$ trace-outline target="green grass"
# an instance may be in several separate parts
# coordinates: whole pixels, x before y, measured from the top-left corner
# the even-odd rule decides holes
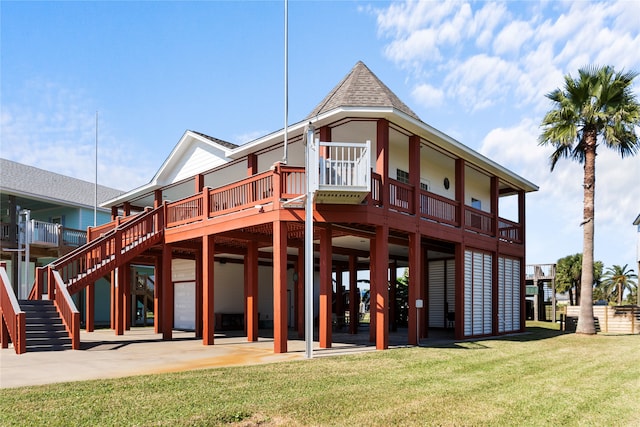
[[[551,324],[529,324],[530,334],[466,342],[435,348],[409,348],[275,364],[217,369],[0,390],[0,425],[136,425],[147,426],[264,425],[350,425],[354,426],[469,425],[479,426],[550,425],[640,426],[640,336],[581,336],[550,329]]]

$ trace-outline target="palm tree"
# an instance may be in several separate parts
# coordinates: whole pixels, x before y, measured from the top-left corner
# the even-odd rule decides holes
[[[561,293],[568,292],[570,301],[570,305],[577,305],[577,301],[580,299],[580,295],[582,274],[583,257],[581,253],[567,256],[557,260],[556,265],[556,291]],[[593,285],[598,285],[602,276],[603,264],[600,260],[593,263]]]
[[[564,89],[557,89],[546,95],[553,103],[554,108],[545,115],[541,124],[542,132],[539,138],[540,145],[552,145],[555,149],[551,156],[551,172],[560,158],[570,158],[584,165],[583,187],[584,191],[583,212],[583,257],[580,300],[580,313],[576,332],[584,334],[596,334],[593,316],[593,285],[595,166],[596,150],[599,143],[614,150],[623,158],[637,153],[640,148],[640,143],[634,127],[640,125],[640,105],[631,90],[632,81],[639,74],[635,72],[615,72],[611,66],[597,67],[593,66],[580,69],[578,79],[566,74]]]
[[[622,305],[622,297],[625,290],[629,290],[631,293],[635,289],[636,283],[634,279],[638,278],[633,269],[628,269],[628,264],[626,264],[622,267],[617,265],[607,268],[602,283],[603,285],[610,295],[615,295],[618,305]]]

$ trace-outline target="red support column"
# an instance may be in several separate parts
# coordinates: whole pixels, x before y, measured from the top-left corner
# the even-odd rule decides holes
[[[287,328],[287,226],[285,221],[274,221],[273,226],[273,307],[274,353],[287,353],[287,348],[288,331]]]
[[[376,160],[375,171],[381,176],[382,182],[380,193],[380,195],[383,205],[387,210],[389,205],[388,196],[389,155],[389,122],[385,119],[379,119],[377,122]]]
[[[419,323],[418,313],[424,310],[424,301],[421,294],[421,277],[423,273],[422,264],[423,259],[421,249],[421,236],[419,232],[409,234],[409,269],[408,298],[408,345],[418,345]],[[416,300],[423,300],[423,308],[418,309],[416,306]]]
[[[172,250],[171,246],[164,244],[162,251],[162,284],[156,284],[156,286],[161,285],[162,287],[162,299],[161,303],[162,309],[162,328],[163,340],[172,340],[172,334],[174,315],[174,293],[172,277]]]
[[[389,282],[390,286],[389,293],[389,312],[391,328],[392,331],[397,331],[397,318],[396,320],[397,303],[396,299],[397,295],[397,261],[393,260],[390,264]]]
[[[85,305],[86,309],[85,314],[85,328],[86,332],[94,332],[95,308],[95,288],[96,284],[95,282],[86,287],[85,298]]]
[[[123,317],[123,321],[125,326],[125,330],[130,330],[131,323],[132,319],[132,309],[131,286],[131,265],[127,262],[123,268],[124,279],[123,296],[124,304]]]
[[[458,223],[461,228],[465,228],[465,220],[464,216],[465,212],[465,161],[459,157],[455,162],[455,198],[458,203],[457,214]]]
[[[389,262],[388,249],[389,228],[385,225],[381,226],[376,226],[376,254],[374,264],[377,266],[374,280],[376,289],[376,299],[375,303],[376,309],[376,349],[381,350],[388,348],[389,320],[388,307],[389,309],[389,295],[387,283],[388,279],[388,266]]]
[[[204,249],[196,251],[195,260],[195,338],[203,338],[203,312],[205,309],[205,303],[203,301],[205,292],[204,288],[206,285],[206,279],[204,275],[204,270],[206,261]],[[203,236],[202,241],[202,248],[206,244],[207,236]]]
[[[464,325],[465,321],[464,310],[465,303],[464,294],[465,272],[465,247],[463,243],[455,244],[455,293],[456,297],[455,302],[455,339],[462,339],[464,335]]]
[[[246,321],[246,325],[247,341],[253,342],[258,340],[258,244],[254,241],[247,242],[247,254],[245,257],[245,279],[246,283],[245,287],[246,293],[245,297],[246,305],[245,317]]]
[[[350,317],[349,334],[357,334],[358,330],[360,309],[359,311],[360,299],[360,294],[357,287],[357,257],[354,255],[349,255],[349,307]]]
[[[162,333],[162,308],[161,304],[162,298],[162,289],[163,277],[162,273],[163,269],[162,256],[156,256],[154,266],[154,333]]]
[[[492,227],[492,235],[498,237],[499,237],[499,223],[498,219],[499,209],[499,182],[498,177],[492,176],[490,180],[490,193],[491,203]]]
[[[214,345],[215,318],[214,309],[214,255],[215,251],[213,235],[205,235],[202,239],[201,273],[202,295],[202,309],[201,313],[202,319],[202,329],[203,345]]]
[[[298,279],[296,285],[297,292],[296,293],[296,322],[298,333],[298,337],[302,339],[305,335],[305,303],[304,305],[305,297],[305,256],[304,245],[298,248],[297,270]]]
[[[377,318],[376,313],[376,301],[377,297],[376,280],[377,269],[383,268],[376,265],[377,241],[375,238],[370,238],[370,259],[369,284],[370,288],[369,299],[369,339],[370,343],[376,343],[376,322]]]
[[[419,298],[423,299],[423,309],[420,310],[418,314],[420,327],[419,334],[419,338],[427,338],[428,334],[428,329],[429,303],[428,280],[427,280],[429,272],[428,271],[428,251],[421,245],[420,247],[422,251],[422,270],[420,278]]]
[[[525,332],[526,326],[526,300],[523,295],[526,295],[526,278],[525,274],[526,260],[524,252],[521,260],[520,273],[520,293],[521,297],[520,318],[520,332]],[[525,192],[521,189],[518,193],[518,221],[521,244],[524,249],[526,246],[525,235],[526,237],[525,228],[525,211],[526,207],[525,202]]]
[[[115,322],[115,331],[116,335],[123,335],[125,327],[126,317],[124,296],[126,276],[125,272],[126,266],[124,265],[116,269],[115,301],[115,314],[114,318]]]
[[[342,278],[343,273],[340,268],[336,265],[336,284],[335,301],[336,321],[338,329],[341,329],[344,324],[345,314],[344,303],[343,276]]]
[[[418,222],[421,215],[421,198],[420,194],[421,188],[420,184],[421,172],[420,137],[416,135],[411,135],[409,139],[409,177],[410,183],[414,188],[414,197],[413,201],[414,207],[414,213]]]
[[[163,202],[162,190],[160,189],[158,189],[154,191],[154,208],[157,208],[161,206]]]
[[[258,161],[257,156],[255,153],[251,153],[247,155],[247,176],[250,177],[258,173]]]
[[[117,300],[116,295],[117,290],[116,287],[116,282],[117,278],[114,269],[110,274],[110,328],[114,330],[116,329],[115,323],[116,303]],[[50,289],[52,289],[51,283],[49,285]]]
[[[204,187],[204,175],[202,174],[198,174],[194,176],[194,187],[195,193],[197,193],[201,192]]]
[[[333,294],[332,277],[332,233],[329,225],[321,230],[320,235],[320,249],[319,272],[320,289],[319,304],[319,344],[320,348],[331,348],[332,344],[332,298]]]

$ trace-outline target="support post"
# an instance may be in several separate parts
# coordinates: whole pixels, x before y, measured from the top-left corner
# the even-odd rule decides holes
[[[359,318],[360,310],[359,312],[360,296],[357,286],[357,257],[353,254],[349,256],[349,307],[350,317],[349,334],[357,334],[360,319]]]
[[[85,298],[85,304],[86,308],[85,313],[85,328],[86,332],[94,332],[95,308],[95,290],[96,282],[86,287]]]
[[[375,302],[376,310],[376,349],[381,350],[388,348],[389,322],[389,315],[388,311],[389,307],[388,274],[389,257],[388,256],[388,247],[389,229],[386,224],[381,226],[376,226],[376,250],[375,263],[377,266],[375,276],[376,298]]]
[[[203,345],[213,345],[215,332],[214,297],[214,257],[215,251],[213,234],[203,236],[201,261],[202,269],[202,331]]]
[[[331,228],[328,226],[323,228],[320,234],[320,253],[319,278],[320,282],[319,313],[319,332],[320,348],[331,348],[332,344],[332,296],[333,292],[332,279],[332,275]]]
[[[287,226],[286,222],[277,220],[273,224],[273,317],[274,353],[287,353],[287,348],[288,331],[287,328],[287,230]]]
[[[422,270],[421,236],[419,232],[409,234],[409,269],[408,298],[409,309],[408,316],[408,345],[419,345],[418,332],[419,325],[418,310],[416,303],[418,300],[422,300],[420,289]]]
[[[164,244],[162,251],[162,302],[162,328],[163,340],[172,340],[172,334],[174,315],[174,294],[172,274],[172,250],[171,246]]]
[[[256,241],[249,241],[247,244],[247,253],[245,257],[246,297],[246,325],[247,341],[253,342],[258,340],[258,247]]]
[[[296,295],[296,315],[298,335],[300,339],[304,338],[304,319],[305,317],[304,312],[305,307],[304,303],[305,299],[305,254],[304,245],[298,248],[297,270]]]

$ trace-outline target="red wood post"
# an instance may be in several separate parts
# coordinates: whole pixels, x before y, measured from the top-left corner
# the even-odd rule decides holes
[[[465,247],[463,243],[455,244],[455,293],[456,297],[455,302],[455,339],[462,339],[464,334],[464,324],[465,320],[464,311],[465,302],[464,293],[465,271]]]
[[[350,317],[349,334],[358,334],[359,318],[360,310],[359,312],[360,296],[357,286],[357,256],[353,254],[349,256],[349,307]]]
[[[332,296],[333,292],[332,279],[332,233],[329,225],[321,230],[320,235],[320,250],[319,273],[320,286],[319,307],[319,344],[320,348],[331,348],[332,344]]]
[[[419,278],[418,298],[423,299],[423,309],[419,310],[418,315],[420,328],[419,333],[419,338],[427,338],[428,334],[428,323],[429,307],[428,303],[429,299],[428,284],[428,266],[429,268],[428,259],[428,251],[420,245],[422,255],[420,259],[422,268],[420,277]]]
[[[377,238],[370,238],[370,266],[369,285],[370,289],[369,298],[369,339],[370,343],[376,343],[376,322],[377,318],[376,313],[376,301],[377,297],[376,280],[377,269],[383,268],[376,265],[377,242]]]
[[[296,321],[298,333],[298,337],[302,339],[305,335],[305,304],[304,306],[305,291],[304,287],[305,283],[305,257],[304,244],[298,248],[297,269],[296,269],[298,277],[296,285],[297,292],[296,293]]]
[[[114,318],[115,322],[115,335],[123,335],[124,333],[126,316],[125,309],[124,295],[126,276],[125,271],[127,267],[126,265],[122,265],[116,269],[115,299],[115,314]],[[117,242],[115,246],[118,246]]]
[[[389,278],[389,311],[391,330],[395,332],[397,329],[397,324],[396,313],[397,309],[396,305],[397,289],[397,261],[393,260],[389,265],[390,269]]]
[[[335,278],[336,285],[335,300],[336,322],[339,329],[343,326],[344,322],[345,315],[344,302],[343,277],[343,273],[339,266],[336,266],[336,280]]]
[[[409,175],[410,183],[414,189],[414,196],[413,200],[414,208],[413,212],[419,221],[421,214],[421,199],[420,195],[421,189],[420,182],[421,174],[420,137],[416,135],[411,135],[409,139]]]
[[[376,349],[381,350],[388,348],[389,318],[388,310],[389,304],[389,295],[387,283],[388,277],[388,271],[387,267],[389,263],[388,250],[389,227],[385,225],[380,226],[376,226],[376,257],[375,255],[376,272],[374,280],[376,289]]]
[[[525,248],[526,241],[525,240],[526,233],[525,232],[525,192],[521,189],[518,193],[518,221],[520,229],[519,230],[522,248]],[[520,295],[522,296],[526,295],[526,259],[524,253],[521,260],[520,273]],[[525,298],[521,297],[520,318],[520,332],[524,332],[526,328],[526,302]]]
[[[465,225],[465,163],[464,159],[458,158],[455,162],[455,197],[458,203],[457,214],[458,225],[463,229]]]
[[[203,339],[203,345],[214,345],[215,325],[214,300],[214,256],[215,252],[214,239],[214,235],[204,235],[202,245],[202,297],[203,303],[202,307],[203,323],[202,333]]]
[[[287,226],[286,222],[277,220],[273,222],[273,316],[274,350],[275,353],[287,353],[287,348],[288,331],[287,328]]]
[[[195,334],[196,338],[203,338],[203,343],[205,339],[203,336],[203,313],[206,309],[205,306],[206,302],[203,301],[205,291],[206,281],[204,270],[206,261],[204,249],[204,245],[206,244],[207,236],[202,236],[202,244],[203,250],[196,251],[195,262],[195,321]],[[213,252],[211,255],[213,259]]]
[[[162,292],[163,274],[162,276],[163,269],[162,256],[156,256],[154,264],[154,333],[162,333],[162,315],[161,310]]]
[[[96,283],[94,282],[86,287],[85,298],[85,304],[86,308],[85,315],[85,328],[86,332],[94,332],[95,307],[95,289]]]
[[[389,122],[385,119],[379,119],[377,122],[377,132],[376,151],[377,155],[376,160],[375,170],[381,177],[380,199],[385,209],[388,209],[389,204],[388,195],[389,161]]]
[[[116,283],[117,279],[115,269],[110,274],[110,328],[114,330],[116,329],[116,324],[115,320],[116,312],[116,301],[117,303],[116,292],[117,292]],[[52,283],[48,282],[51,291],[52,289]],[[52,298],[52,296],[50,293],[49,297]]]
[[[250,177],[258,173],[258,161],[257,156],[255,153],[251,153],[247,155],[247,176]]]
[[[123,310],[124,319],[123,319],[126,330],[130,330],[130,328],[132,321],[132,306],[133,308],[131,289],[131,281],[132,277],[131,270],[131,263],[126,263],[124,267],[124,285],[123,289],[124,311]]]
[[[416,301],[422,299],[420,290],[421,286],[421,277],[423,273],[422,265],[421,238],[420,231],[409,234],[409,269],[408,298],[408,344],[413,345],[418,345],[419,322],[418,313],[424,309],[424,299],[423,302],[423,308],[419,309],[416,306]]]
[[[247,341],[253,342],[258,340],[258,247],[257,242],[252,240],[247,243],[247,254],[245,258],[246,296],[246,323]]]
[[[172,334],[174,315],[174,293],[172,275],[172,247],[166,244],[162,248],[162,301],[161,299],[162,305],[162,328],[163,340],[172,340]]]
[[[499,220],[498,222],[499,214],[499,182],[498,177],[492,176],[490,180],[491,214],[491,225],[492,229],[490,234],[499,238]]]

